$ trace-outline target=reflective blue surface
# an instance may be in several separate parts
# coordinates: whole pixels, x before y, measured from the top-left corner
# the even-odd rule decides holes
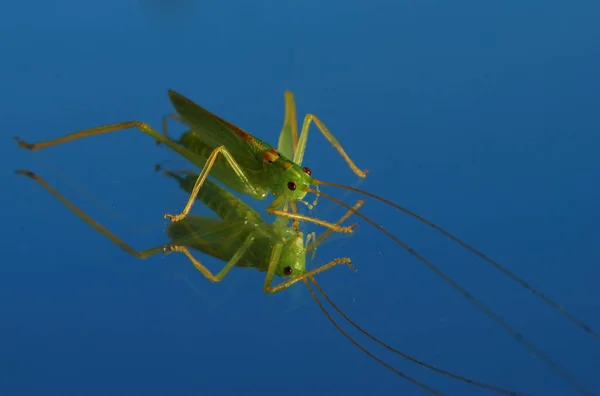
[[[288,395],[415,395],[428,394],[379,366],[355,348],[328,322],[302,285],[278,296],[262,294],[263,274],[238,268],[220,284],[210,284],[180,255],[158,256],[142,261],[127,255],[76,217],[38,185],[11,172],[24,167],[38,173],[77,204],[139,250],[165,243],[163,213],[180,211],[187,198],[173,182],[152,171],[157,161],[183,168],[187,163],[135,130],[92,138],[34,153],[19,149],[10,136],[37,141],[112,122],[140,119],[160,129],[161,116],[172,111],[165,90],[174,89],[262,139],[276,144],[283,117],[283,90],[293,89],[300,117],[309,111],[321,117],[359,166],[371,172],[361,184],[315,128],[310,134],[305,161],[319,179],[355,185],[404,205],[468,241],[568,308],[595,329],[600,329],[599,202],[600,93],[599,3],[542,1],[505,4],[473,1],[323,2],[172,2],[147,0],[90,2],[10,2],[0,11],[0,85],[2,182],[3,252],[0,267],[0,395],[250,395],[276,392]],[[563,380],[428,269],[369,225],[361,223],[353,237],[337,237],[317,251],[317,264],[338,256],[351,256],[359,272],[337,268],[317,278],[342,309],[372,333],[412,356],[469,378],[534,395],[576,395]],[[368,199],[363,211],[423,254],[535,343],[590,391],[599,395],[600,344],[518,285],[434,231],[381,204]],[[449,395],[490,394],[421,369],[366,342],[365,346],[402,371]],[[321,199],[317,215],[331,220],[342,211]],[[360,197],[322,188],[351,204]],[[214,270],[223,264],[201,257]]]

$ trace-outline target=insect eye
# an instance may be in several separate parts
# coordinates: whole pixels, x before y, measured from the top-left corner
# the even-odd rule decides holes
[[[303,167],[303,169],[304,173],[310,176],[312,173],[311,169],[307,167]]]
[[[284,273],[287,277],[288,276],[292,274],[292,268],[289,266],[288,266],[284,268]]]
[[[288,189],[292,191],[294,191],[296,188],[296,183],[293,181],[289,181],[287,184]]]

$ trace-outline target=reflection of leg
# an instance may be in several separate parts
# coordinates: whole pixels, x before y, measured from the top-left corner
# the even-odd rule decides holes
[[[19,170],[15,173],[28,177],[37,182],[44,188],[59,200],[87,224],[103,235],[126,252],[136,257],[143,259],[163,251],[163,245],[156,247],[140,251],[134,249],[83,211],[77,207],[65,197],[52,187],[38,175],[26,170]]]
[[[172,222],[176,222],[185,218],[189,213],[196,199],[198,193],[213,167],[219,154],[223,155],[223,156],[244,185],[250,194],[255,197],[264,195],[251,184],[244,172],[240,166],[229,152],[224,146],[219,146],[213,150],[206,161],[206,163],[199,175],[186,205],[181,213],[176,215],[166,214],[163,216],[166,218],[170,218]]]
[[[246,238],[244,242],[221,271],[217,275],[213,275],[211,271],[206,268],[199,260],[195,258],[185,246],[176,245],[172,245],[165,248],[166,253],[175,252],[180,252],[185,254],[199,272],[201,272],[210,282],[221,282],[222,280],[227,274],[239,261],[248,248],[251,246],[255,239],[253,233]]]
[[[317,236],[316,237],[316,232],[312,232],[307,235],[306,241],[304,245],[306,249],[307,254],[309,252],[308,247],[310,246],[311,240],[314,242],[316,242]],[[314,247],[313,252],[311,259],[314,259],[315,257],[316,251],[316,247],[315,249]],[[335,223],[338,225],[340,224]]]
[[[332,229],[325,230],[325,231],[315,239],[314,239],[311,245],[309,245],[307,240],[307,252],[311,250],[316,249],[324,240],[330,236],[333,231]],[[358,200],[352,208],[352,210],[348,210],[336,223],[337,226],[339,226],[355,213],[354,212],[360,208],[365,202],[364,200]]]
[[[349,258],[337,258],[326,264],[313,270],[304,273],[287,280],[278,285],[273,287],[271,286],[276,269],[279,263],[283,246],[280,242],[279,244],[275,245],[272,252],[267,273],[264,284],[263,289],[267,293],[275,293],[285,289],[297,282],[306,278],[327,270],[339,264],[346,264],[352,269],[354,269]]]
[[[351,233],[353,232],[353,226],[345,227],[340,227],[340,226],[326,221],[303,215],[296,213],[290,213],[283,210],[275,209],[279,203],[277,199],[266,209],[267,213],[279,216],[290,218],[296,220],[301,220],[313,223],[327,228],[332,230],[336,232]]]

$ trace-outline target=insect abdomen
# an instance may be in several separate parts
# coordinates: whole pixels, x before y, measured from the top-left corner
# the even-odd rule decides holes
[[[180,136],[179,143],[191,151],[206,159],[214,148],[209,147],[202,139],[198,137],[197,133],[192,130],[189,130]]]
[[[239,199],[229,192],[221,188],[212,181],[207,179],[202,186],[196,198],[200,200],[220,217],[224,220],[236,220],[245,218],[257,224],[263,222],[259,214]]]

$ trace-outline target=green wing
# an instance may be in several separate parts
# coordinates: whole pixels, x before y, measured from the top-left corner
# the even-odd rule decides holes
[[[169,96],[172,103],[177,112],[181,117],[182,121],[187,125],[195,132],[205,145],[212,149],[223,145],[229,150],[236,160],[244,169],[253,170],[257,171],[262,170],[263,163],[258,154],[272,147],[232,124],[210,112],[179,93],[169,90]]]
[[[178,222],[170,224],[166,234],[171,238],[171,244],[189,247],[224,261],[228,261],[232,257],[242,244],[247,236],[252,232],[263,230],[262,236],[267,239],[271,238],[270,228],[268,224],[256,225],[249,223],[245,220],[224,221],[216,218],[202,216],[190,215]]]

